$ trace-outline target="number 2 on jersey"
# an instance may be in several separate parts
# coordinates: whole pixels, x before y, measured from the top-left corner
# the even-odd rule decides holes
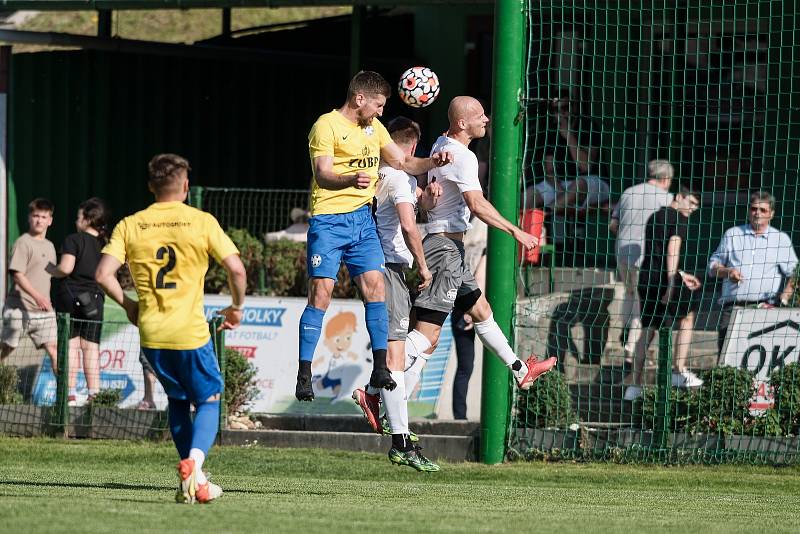
[[[167,263],[159,270],[156,276],[156,289],[176,289],[176,282],[164,282],[165,275],[171,271],[176,266],[176,254],[174,248],[168,245],[159,248],[156,253],[156,259],[162,260],[166,254],[168,257]]]

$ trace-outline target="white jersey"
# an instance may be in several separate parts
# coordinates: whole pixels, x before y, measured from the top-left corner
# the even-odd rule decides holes
[[[428,183],[435,181],[442,187],[442,193],[435,207],[428,212],[428,222],[426,229],[428,233],[453,232],[463,232],[469,229],[470,211],[463,197],[463,193],[470,191],[483,192],[478,176],[478,161],[476,155],[466,146],[460,142],[445,136],[440,136],[433,145],[431,154],[443,151],[447,151],[453,154],[454,162],[428,171]]]
[[[394,263],[407,264],[410,268],[413,263],[413,257],[404,240],[396,205],[400,203],[410,203],[415,209],[417,200],[416,193],[417,182],[415,177],[388,165],[382,165],[378,171],[378,180],[376,194],[377,207],[376,211],[377,229],[384,254],[386,263]]]

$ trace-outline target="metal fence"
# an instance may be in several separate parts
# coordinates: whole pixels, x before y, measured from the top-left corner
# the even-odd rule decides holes
[[[120,321],[93,322],[73,319],[67,314],[58,314],[56,321],[57,335],[57,368],[56,373],[44,348],[36,348],[24,327],[18,346],[0,366],[0,433],[21,436],[43,435],[73,437],[127,439],[163,439],[169,437],[165,397],[154,375],[146,379],[141,361],[138,330],[128,323]],[[98,325],[103,331],[96,358],[86,356],[70,338],[76,327],[89,324]],[[216,322],[210,325],[214,345],[224,374],[224,333],[216,331]],[[223,393],[220,417],[221,428],[225,423],[225,402]],[[97,384],[99,391],[90,392],[86,383]]]

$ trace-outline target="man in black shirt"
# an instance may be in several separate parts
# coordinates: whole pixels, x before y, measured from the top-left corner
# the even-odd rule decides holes
[[[625,400],[633,400],[641,396],[641,380],[643,372],[645,353],[657,330],[663,326],[673,326],[677,324],[678,333],[673,361],[672,385],[680,387],[699,387],[703,382],[696,375],[687,369],[688,350],[691,342],[694,314],[691,293],[701,288],[701,282],[694,276],[683,271],[688,229],[688,218],[699,206],[699,195],[686,188],[682,188],[670,205],[657,211],[648,219],[645,234],[645,246],[638,287],[638,291],[642,304],[642,325],[644,330],[636,345],[634,371],[626,381]]]

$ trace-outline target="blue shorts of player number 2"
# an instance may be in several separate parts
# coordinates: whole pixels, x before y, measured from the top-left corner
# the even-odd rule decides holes
[[[341,262],[343,259],[351,277],[355,277],[369,271],[384,271],[384,258],[370,206],[366,205],[352,212],[340,214],[325,214],[312,217],[309,222],[309,229],[307,235],[307,268],[309,278],[327,278],[336,280]]]
[[[224,383],[214,349],[213,344],[210,339],[207,344],[197,349],[183,350],[155,349],[142,347],[142,351],[149,362],[169,398],[190,401],[194,403],[201,403],[223,391]]]

